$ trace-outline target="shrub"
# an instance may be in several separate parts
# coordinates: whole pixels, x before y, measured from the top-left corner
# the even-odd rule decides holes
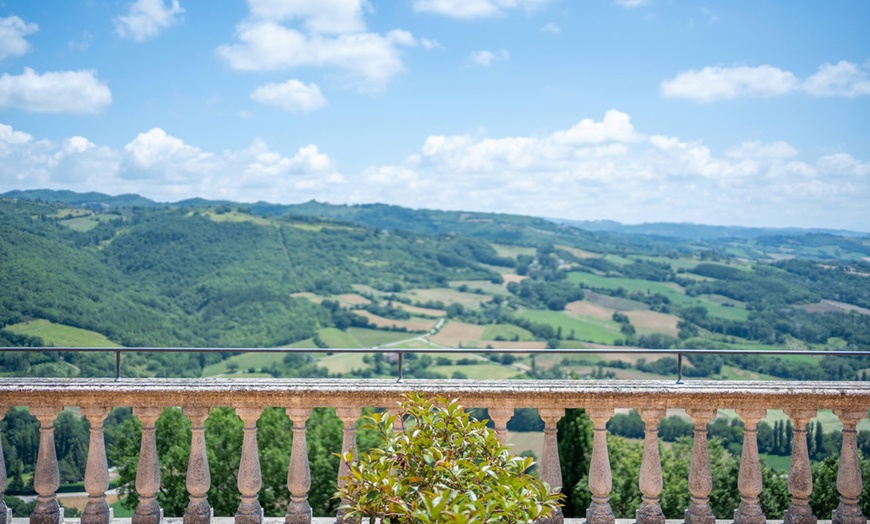
[[[343,500],[347,517],[393,524],[420,523],[448,523],[459,524],[531,522],[550,515],[558,509],[559,493],[551,493],[548,485],[525,473],[533,464],[533,458],[515,456],[483,422],[475,420],[457,402],[440,397],[429,399],[419,394],[409,393],[401,405],[406,431],[395,433],[392,428],[397,416],[377,413],[366,416],[370,421],[365,425],[376,430],[383,439],[383,446],[362,454],[355,460],[352,451],[342,456],[351,468],[345,485],[335,495]]]

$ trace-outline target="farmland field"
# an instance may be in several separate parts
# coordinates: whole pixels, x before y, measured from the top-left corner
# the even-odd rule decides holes
[[[413,317],[408,320],[400,320],[390,319],[376,315],[368,311],[360,310],[355,313],[368,319],[371,324],[381,328],[392,328],[390,327],[404,328],[411,332],[424,332],[429,331],[435,327],[437,321],[433,319],[426,319],[418,317]]]
[[[607,320],[611,319],[614,311],[603,306],[586,301],[577,301],[567,304],[565,309],[570,312],[581,316],[585,316]]]
[[[645,280],[616,277],[605,277],[583,272],[570,272],[567,277],[571,282],[580,283],[592,288],[614,290],[621,288],[629,292],[652,293],[659,293],[667,297],[674,304],[681,307],[702,306],[706,308],[710,315],[731,320],[747,320],[749,311],[734,307],[726,307],[709,300],[686,296],[682,287],[675,283],[665,282],[656,282]]]
[[[635,328],[638,334],[649,334],[658,333],[670,335],[676,337],[679,331],[677,325],[680,320],[678,317],[671,315],[647,310],[649,311],[629,311],[625,313],[628,317]]]
[[[23,322],[6,326],[4,329],[16,334],[42,338],[44,344],[60,347],[121,347],[120,345],[110,340],[103,335],[99,333],[61,324],[56,324],[44,319],[38,319],[27,322]]]
[[[435,302],[439,301],[447,305],[454,303],[460,304],[468,308],[478,308],[482,302],[489,301],[491,297],[487,295],[463,292],[452,289],[444,288],[434,288],[432,289],[417,289],[409,290],[405,295],[422,302],[426,302],[431,301]]]
[[[323,342],[328,346],[334,348],[359,348],[366,347],[350,333],[334,328],[323,328],[318,331],[318,335]]]
[[[484,332],[484,326],[454,321],[448,321],[437,334],[431,337],[431,341],[438,344],[449,347],[457,347],[464,342],[474,342],[480,340]]]
[[[492,246],[496,251],[499,256],[504,257],[515,258],[519,255],[535,256],[536,252],[535,248],[502,244],[493,243]]]
[[[498,338],[505,340],[509,340],[530,341],[534,340],[534,336],[527,330],[520,327],[509,324],[487,324],[484,328],[480,338],[487,340],[494,340]]]
[[[359,341],[361,347],[373,347],[382,346],[413,337],[415,335],[407,333],[351,327],[346,331]]]
[[[466,286],[469,291],[481,290],[484,293],[488,295],[510,295],[504,285],[491,282],[487,280],[471,280],[469,281],[452,281],[448,282],[451,288],[458,288],[461,286]]]
[[[569,313],[550,311],[521,309],[518,314],[522,318],[535,322],[550,325],[556,329],[561,328],[562,336],[567,338],[573,330],[575,339],[590,341],[605,344],[613,344],[617,338],[622,338],[618,324],[613,321],[587,317],[576,317]]]
[[[511,378],[523,373],[515,368],[498,364],[482,362],[481,364],[467,365],[433,366],[428,369],[448,377],[452,377],[453,373],[457,371],[464,373],[468,379],[490,379],[494,380]]]

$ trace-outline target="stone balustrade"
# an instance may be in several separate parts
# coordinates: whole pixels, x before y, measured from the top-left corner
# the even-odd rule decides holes
[[[587,512],[587,524],[609,524],[615,521],[609,502],[612,480],[606,441],[606,424],[617,408],[637,408],[646,427],[639,486],[643,499],[635,517],[638,524],[662,524],[666,521],[658,501],[663,488],[656,427],[668,408],[684,408],[694,423],[694,442],[688,484],[692,502],[685,512],[685,524],[715,524],[708,500],[713,487],[706,438],[706,426],[719,409],[735,409],[745,425],[738,484],[741,502],[734,512],[735,524],[764,524],[766,519],[759,504],[762,482],[755,428],[769,409],[783,409],[794,423],[794,443],[788,485],[792,500],[784,519],[787,524],[813,524],[817,521],[808,504],[813,485],[805,438],[806,426],[819,409],[832,409],[844,425],[837,487],[841,501],[831,518],[835,524],[867,524],[857,504],[863,484],[857,450],[856,425],[870,410],[870,388],[858,382],[722,382],[702,381],[680,384],[651,381],[491,381],[413,380],[401,383],[378,380],[266,379],[134,379],[117,382],[97,379],[0,379],[0,417],[12,406],[27,406],[40,423],[40,444],[33,485],[39,496],[30,524],[59,524],[64,517],[56,497],[59,476],[54,444],[54,419],[63,407],[77,406],[90,422],[90,446],[84,482],[89,498],[81,519],[82,524],[110,524],[111,515],[104,496],[109,485],[102,425],[111,407],[130,406],[143,427],[136,484],[139,500],[132,524],[161,524],[164,515],[156,499],[161,485],[154,424],[165,406],[179,406],[192,423],[192,439],[186,486],[190,502],[183,517],[184,524],[209,524],[213,517],[206,495],[211,482],[203,428],[211,407],[232,406],[245,425],[238,483],[241,501],[234,518],[237,524],[260,524],[264,517],[256,495],[262,486],[255,425],[264,407],[284,407],[294,426],[287,484],[290,500],[284,521],[288,524],[306,524],[312,521],[307,497],[311,482],[306,445],[306,421],[314,407],[334,407],[344,426],[342,452],[354,449],[355,425],[363,407],[394,408],[404,392],[413,391],[456,398],[466,407],[488,407],[499,438],[506,438],[506,424],[516,408],[537,408],[546,426],[540,476],[557,490],[562,484],[555,426],[566,408],[585,408],[594,424],[593,449],[588,480],[593,502]],[[0,496],[6,489],[6,473],[0,449]],[[0,524],[8,524],[12,514],[0,501]],[[562,515],[555,515],[546,524],[562,523]],[[335,522],[345,521],[341,513]]]

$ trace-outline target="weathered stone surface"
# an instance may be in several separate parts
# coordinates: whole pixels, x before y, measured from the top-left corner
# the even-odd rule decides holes
[[[587,408],[596,405],[679,408],[752,408],[785,409],[804,408],[870,410],[870,389],[858,382],[740,382],[739,387],[718,381],[693,381],[678,385],[668,381],[523,381],[515,380],[495,381],[407,380],[401,384],[390,380],[273,379],[127,379],[117,382],[107,379],[78,379],[0,378],[0,396],[7,405],[37,406],[49,400],[60,405],[71,406],[102,405],[109,399],[114,406],[224,406],[247,407],[279,406],[294,407],[348,407],[393,406],[403,393],[413,391],[457,398],[466,406],[495,407],[501,406],[538,408],[542,407]]]

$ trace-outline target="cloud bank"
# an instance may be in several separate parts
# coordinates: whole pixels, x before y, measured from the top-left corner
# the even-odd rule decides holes
[[[627,113],[611,109],[601,119],[585,118],[570,127],[541,135],[494,137],[463,134],[427,136],[417,151],[394,163],[370,166],[353,173],[341,172],[335,159],[314,144],[303,145],[288,154],[275,151],[259,139],[243,150],[216,152],[203,150],[157,127],[139,134],[118,150],[95,144],[82,136],[58,142],[39,140],[23,130],[0,124],[0,190],[46,187],[114,193],[138,193],[167,202],[191,197],[287,203],[316,199],[339,203],[383,202],[413,207],[486,211],[580,219],[617,219],[624,222],[683,221],[713,224],[825,227],[870,231],[870,221],[864,203],[870,200],[870,163],[842,151],[810,159],[788,142],[743,141],[718,153],[700,141],[637,130]]]
[[[768,65],[755,66],[717,67],[709,66],[702,69],[683,72],[673,78],[660,83],[660,92],[664,98],[686,99],[702,102],[711,102],[742,97],[771,97],[803,92],[812,96],[823,97],[839,96],[851,98],[870,94],[870,67],[866,63],[863,67],[845,60],[835,64],[822,64],[817,72],[802,81],[793,73]]]

